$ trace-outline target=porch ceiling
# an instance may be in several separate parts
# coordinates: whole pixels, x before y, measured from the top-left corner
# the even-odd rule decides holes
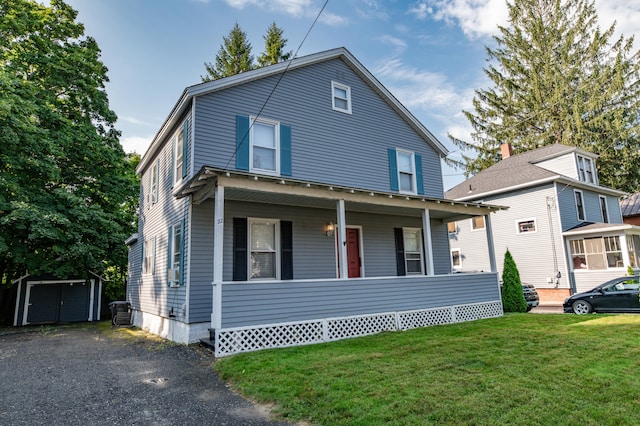
[[[359,188],[340,187],[321,183],[291,179],[284,177],[268,176],[245,172],[230,171],[205,166],[194,177],[173,193],[178,198],[190,196],[193,204],[199,204],[212,197],[216,186],[223,186],[225,199],[250,202],[297,206],[335,210],[337,200],[344,200],[346,211],[366,212],[371,213],[420,217],[423,209],[429,209],[430,217],[447,222],[503,210],[508,207],[479,203],[463,202],[412,195],[367,190]]]

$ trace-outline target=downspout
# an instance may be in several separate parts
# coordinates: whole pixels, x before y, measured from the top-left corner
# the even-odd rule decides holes
[[[553,260],[553,266],[554,270],[553,275],[553,280],[555,285],[555,289],[559,287],[559,282],[560,274],[558,264],[557,249],[556,251],[555,238],[553,228],[552,209],[554,202],[552,197],[547,196],[546,199],[549,225],[549,229],[551,241]]]

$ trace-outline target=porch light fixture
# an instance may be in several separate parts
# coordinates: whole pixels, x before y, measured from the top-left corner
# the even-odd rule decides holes
[[[329,222],[325,227],[325,233],[327,237],[331,237],[334,235],[335,229],[335,225],[331,222]]]

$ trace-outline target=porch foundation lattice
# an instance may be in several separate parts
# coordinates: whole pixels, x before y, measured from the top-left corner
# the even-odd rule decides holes
[[[215,330],[215,356],[220,357],[239,353],[271,348],[279,348],[326,342],[380,333],[386,331],[406,330],[421,327],[470,321],[486,318],[503,316],[502,302],[496,301],[419,310],[392,312],[313,320],[222,329]]]

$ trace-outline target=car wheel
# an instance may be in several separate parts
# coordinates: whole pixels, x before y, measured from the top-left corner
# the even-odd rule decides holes
[[[586,301],[582,300],[578,300],[574,302],[573,301],[572,308],[574,313],[579,315],[584,314],[588,314],[592,312],[592,307],[590,303]]]

